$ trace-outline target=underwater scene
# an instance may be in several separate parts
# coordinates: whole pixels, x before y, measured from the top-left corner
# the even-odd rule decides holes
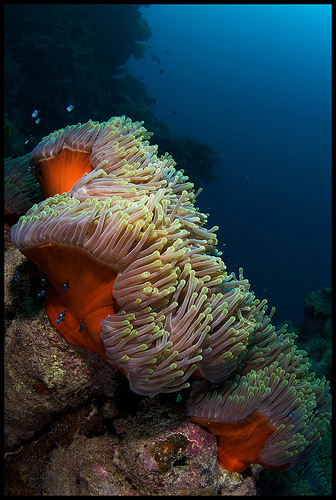
[[[5,495],[208,496],[331,495],[331,74],[331,5],[199,5],[161,4],[65,5],[5,5],[4,10],[4,278],[5,354],[4,358]]]

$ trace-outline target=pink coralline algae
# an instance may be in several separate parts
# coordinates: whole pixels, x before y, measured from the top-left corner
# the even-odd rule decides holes
[[[132,446],[132,432],[123,440],[120,446],[119,464],[128,472],[137,488],[142,494],[151,495],[157,494],[164,495],[188,494],[199,495],[212,495],[216,493],[217,485],[217,450],[216,441],[207,432],[191,422],[181,421],[173,425],[168,425],[156,434],[149,435],[142,437],[138,436],[136,446]]]

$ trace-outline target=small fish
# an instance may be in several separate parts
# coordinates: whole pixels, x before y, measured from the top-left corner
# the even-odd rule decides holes
[[[62,291],[65,291],[70,288],[69,285],[69,280],[67,280],[66,283],[64,283],[62,287]]]
[[[71,112],[74,108],[74,107],[71,103],[70,106],[69,104],[67,108],[66,108],[68,112]]]
[[[37,118],[35,121],[36,124],[39,124],[41,120],[40,118]]]
[[[42,277],[41,280],[41,292],[38,293],[37,296],[39,298],[43,297],[46,294],[48,281],[46,277]]]
[[[15,270],[14,275],[14,279],[16,280],[20,279],[20,276],[17,270]]]
[[[61,312],[55,321],[56,324],[60,323],[63,319],[66,312],[66,310],[62,311],[64,312]]]
[[[34,118],[38,118],[37,117],[39,113],[39,110],[37,110],[35,109],[31,116]]]
[[[83,324],[84,322],[84,317],[82,321],[80,324],[79,330],[78,331],[79,333],[83,332],[84,328]]]

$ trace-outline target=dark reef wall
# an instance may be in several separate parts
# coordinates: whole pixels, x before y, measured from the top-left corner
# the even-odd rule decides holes
[[[160,146],[160,155],[169,152],[194,182],[212,180],[211,166],[219,163],[219,156],[213,149],[186,136],[173,136],[166,125],[155,117],[153,105],[154,100],[149,96],[143,83],[130,75],[125,65],[130,57],[141,58],[146,50],[144,43],[150,36],[151,31],[139,10],[140,5],[93,5],[64,4],[60,5],[6,5],[5,11],[5,156],[15,157],[29,152],[46,135],[69,124],[91,120],[103,121],[115,116],[124,114],[134,120],[145,121],[145,127],[155,133],[155,142]],[[31,116],[35,109],[40,111],[36,118]],[[66,110],[69,105],[75,106],[70,112]]]

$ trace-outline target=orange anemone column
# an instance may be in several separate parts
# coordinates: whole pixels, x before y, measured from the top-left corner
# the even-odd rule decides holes
[[[287,464],[278,467],[265,464],[261,458],[261,454],[267,440],[276,429],[270,422],[266,415],[255,410],[243,420],[232,422],[223,422],[219,420],[202,418],[192,416],[191,420],[208,428],[211,433],[218,437],[218,453],[217,462],[224,468],[230,471],[242,472],[248,468],[251,463],[259,464],[268,469],[285,470],[291,465]]]
[[[89,152],[73,150],[64,146],[55,157],[38,160],[35,166],[35,176],[39,184],[41,192],[44,198],[52,197],[56,194],[61,194],[70,190],[73,186],[84,174],[92,171],[93,169],[89,159],[90,155]]]
[[[49,244],[39,247],[33,247],[23,253],[44,272],[52,286],[47,291],[46,311],[53,326],[70,342],[84,348],[98,353],[106,360],[105,348],[100,336],[101,329],[100,322],[108,316],[117,313],[117,307],[113,295],[113,286],[118,274],[110,268],[95,261],[88,255],[81,251],[56,245]]]

